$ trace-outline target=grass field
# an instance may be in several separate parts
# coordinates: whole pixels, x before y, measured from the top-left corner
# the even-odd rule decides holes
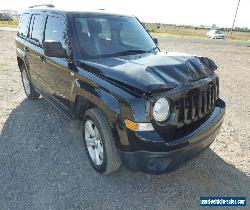
[[[193,27],[183,26],[165,25],[161,24],[145,23],[145,26],[151,34],[173,35],[184,36],[203,37],[205,38],[206,37],[206,33],[210,30],[208,29],[202,29]],[[227,32],[224,31],[225,34],[227,39],[245,41],[250,41],[250,32],[245,32],[233,31],[233,35],[234,36],[230,37],[230,32],[226,31]]]
[[[196,27],[181,26],[167,25],[161,24],[145,23],[144,25],[151,34],[160,35],[168,35],[198,37],[203,37],[205,38],[208,31],[208,29],[194,28]],[[233,31],[233,35],[234,36],[230,37],[230,32],[227,31],[223,33],[227,34],[226,35],[226,39],[244,41],[250,41],[250,32],[245,32]],[[12,21],[0,21],[0,27],[12,27],[14,28],[18,26],[18,20],[14,20]]]
[[[19,26],[18,25],[19,20],[15,20],[11,21],[0,21],[0,27],[11,27],[15,28]]]

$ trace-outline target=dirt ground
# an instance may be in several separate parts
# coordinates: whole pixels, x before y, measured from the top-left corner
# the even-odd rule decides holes
[[[20,74],[17,67],[15,53],[14,32],[6,32],[0,31],[0,209],[124,209],[200,209],[199,202],[200,196],[249,196],[250,188],[250,71],[250,48],[242,46],[220,45],[216,43],[190,43],[179,38],[167,40],[167,38],[159,40],[160,47],[168,51],[183,52],[207,56],[215,60],[219,67],[217,72],[220,77],[220,95],[226,102],[227,108],[224,123],[220,134],[210,148],[172,173],[159,176],[131,172],[123,167],[113,174],[105,177],[98,175],[91,167],[84,152],[84,149],[80,134],[68,120],[42,99],[37,101],[30,101],[26,99],[21,85]],[[249,208],[249,198],[248,207],[239,209]]]

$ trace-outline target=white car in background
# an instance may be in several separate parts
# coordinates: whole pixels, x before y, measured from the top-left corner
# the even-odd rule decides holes
[[[225,35],[222,31],[216,30],[210,30],[207,34],[208,37],[214,39],[225,39]]]

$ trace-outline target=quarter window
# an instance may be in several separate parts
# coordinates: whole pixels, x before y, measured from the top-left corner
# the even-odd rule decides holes
[[[22,36],[27,37],[29,28],[30,21],[31,15],[32,14],[28,14],[26,13],[22,15],[19,25],[19,32],[18,34]]]

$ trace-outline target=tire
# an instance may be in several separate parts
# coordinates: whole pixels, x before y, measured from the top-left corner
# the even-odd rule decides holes
[[[106,116],[100,109],[96,108],[91,108],[84,113],[83,120],[83,138],[86,152],[89,160],[93,168],[100,174],[105,175],[115,171],[120,167],[121,163],[117,153],[116,147],[114,142],[114,138],[112,134],[111,127],[108,120]],[[96,138],[95,143],[92,141]],[[90,135],[92,134],[94,130],[94,135]],[[90,131],[92,126],[92,132]],[[98,134],[99,131],[99,136]]]
[[[23,87],[26,95],[28,99],[35,100],[39,98],[40,94],[35,90],[33,86],[30,82],[29,75],[28,77],[27,71],[23,63],[22,65],[21,63],[20,68],[21,75]]]

